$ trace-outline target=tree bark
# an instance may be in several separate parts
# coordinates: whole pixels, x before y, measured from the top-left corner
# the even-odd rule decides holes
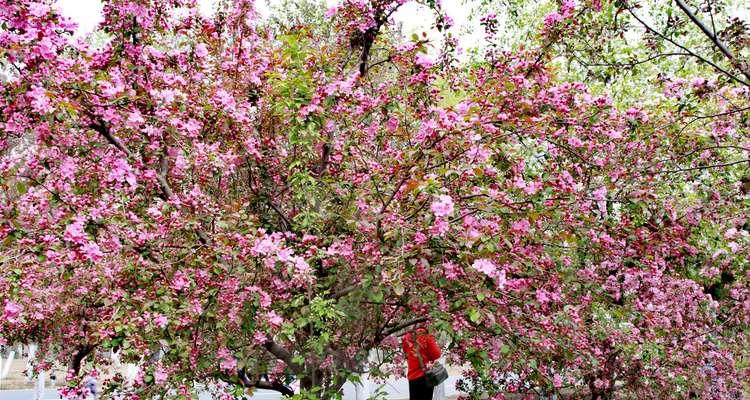
[[[88,346],[80,347],[74,355],[69,365],[69,369],[73,370],[76,377],[80,372],[81,365],[83,360],[87,355],[91,353],[95,347],[90,345],[86,345]]]

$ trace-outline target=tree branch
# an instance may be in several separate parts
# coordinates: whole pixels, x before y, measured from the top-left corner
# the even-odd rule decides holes
[[[166,154],[161,155],[159,171],[157,175],[157,179],[166,201],[167,201],[173,196],[173,192],[167,180],[168,168],[168,159]]]
[[[728,59],[734,63],[736,60],[730,51],[716,35],[704,25],[682,0],[675,0],[678,6],[689,18],[694,24],[698,26],[701,30],[719,49],[724,55]],[[750,73],[735,65],[746,78],[750,79]]]
[[[273,355],[278,359],[284,362],[293,371],[298,374],[303,371],[303,366],[292,361],[293,356],[291,352],[282,346],[275,342],[270,340],[265,343],[265,347],[267,351]]]
[[[73,357],[68,368],[74,371],[74,375],[78,375],[80,371],[82,360],[88,355],[96,348],[92,345],[85,345],[87,346],[80,347]]]
[[[636,14],[635,13],[627,2],[623,1],[624,7],[628,10],[629,14],[635,18],[647,31],[665,40],[696,58],[700,61],[708,65],[729,78],[739,83],[750,87],[750,83],[741,79],[709,60],[703,57],[684,46],[678,43],[674,40],[657,31],[649,25]]]
[[[428,321],[430,319],[427,317],[419,317],[396,325],[384,330],[381,334],[382,337],[386,337],[391,335],[403,329],[422,322]]]
[[[750,163],[750,158],[741,160],[719,164],[715,164],[711,165],[682,168],[670,170],[659,171],[655,171],[654,174],[662,174],[669,173],[686,172],[696,170],[710,169],[715,168],[721,168],[735,165],[743,163],[748,162]]]
[[[259,378],[252,381],[247,374],[245,368],[238,369],[236,377],[228,375],[224,373],[217,373],[216,376],[220,379],[231,384],[238,384],[246,388],[256,388],[276,391],[280,393],[284,396],[293,396],[294,392],[291,388],[277,381],[264,381]]]
[[[350,293],[354,291],[360,287],[359,285],[351,285],[335,293],[332,297],[332,299],[338,299],[345,296]]]
[[[118,139],[111,134],[110,130],[105,123],[101,118],[97,118],[97,120],[89,125],[89,127],[97,132],[101,135],[111,144],[124,153],[125,153],[128,158],[132,158],[132,154],[128,148]]]
[[[578,61],[585,66],[590,67],[631,67],[642,64],[650,62],[656,59],[664,57],[677,56],[690,56],[691,54],[684,52],[669,52],[667,53],[660,53],[645,59],[637,60],[629,62],[602,63],[588,63],[584,61],[577,57]]]

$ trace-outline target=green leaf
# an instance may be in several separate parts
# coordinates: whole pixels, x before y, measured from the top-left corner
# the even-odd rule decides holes
[[[291,360],[293,364],[301,365],[304,364],[305,358],[302,356],[298,354],[298,355],[293,356]]]
[[[400,282],[396,282],[393,286],[393,290],[394,292],[397,296],[401,296],[404,294],[405,290],[405,289],[402,283]]]
[[[476,324],[480,322],[482,318],[480,312],[476,309],[470,309],[467,314],[469,319],[472,323]]]
[[[504,355],[506,355],[510,353],[510,348],[507,344],[503,344],[501,347],[501,353]]]

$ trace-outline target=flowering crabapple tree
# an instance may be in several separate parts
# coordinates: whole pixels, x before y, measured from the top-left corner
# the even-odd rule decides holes
[[[484,58],[468,65],[454,63],[450,39],[436,57],[425,54],[425,41],[395,43],[390,16],[403,2],[346,0],[325,14],[333,36],[315,36],[317,21],[274,29],[258,19],[250,0],[225,1],[213,17],[202,16],[191,0],[114,0],[105,2],[101,31],[108,37],[100,46],[72,36],[73,26],[44,1],[0,0],[0,57],[4,62],[0,119],[0,296],[2,341],[40,344],[39,371],[61,362],[69,366],[67,397],[82,396],[81,378],[92,371],[106,372],[105,391],[132,399],[161,395],[189,399],[198,383],[218,384],[227,399],[255,386],[283,391],[286,374],[300,378],[302,398],[337,398],[344,382],[364,373],[382,377],[404,374],[398,334],[425,320],[446,337],[449,362],[468,366],[460,387],[472,397],[508,393],[568,393],[595,398],[738,398],[747,377],[747,329],[750,313],[747,258],[747,145],[709,146],[704,138],[721,133],[747,144],[747,128],[736,114],[726,115],[694,137],[682,136],[676,116],[656,105],[621,109],[583,84],[558,80],[545,52],[534,48],[509,53],[491,47]],[[566,35],[580,10],[593,5],[567,2],[540,29],[541,35]],[[118,350],[124,361],[140,363],[132,382],[110,369],[105,350]],[[727,103],[748,104],[748,89],[738,88],[721,93]],[[385,355],[375,363],[367,356],[375,348]],[[433,4],[440,25],[451,21]]]

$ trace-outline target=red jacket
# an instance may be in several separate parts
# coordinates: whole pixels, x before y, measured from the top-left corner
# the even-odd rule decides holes
[[[424,376],[424,371],[420,368],[419,361],[416,355],[416,347],[413,342],[413,330],[404,335],[402,341],[402,347],[407,356],[408,371],[407,380],[415,380]],[[424,328],[417,328],[417,337],[423,362],[426,364],[439,359],[441,355],[441,351],[434,338],[431,334],[427,333]]]

